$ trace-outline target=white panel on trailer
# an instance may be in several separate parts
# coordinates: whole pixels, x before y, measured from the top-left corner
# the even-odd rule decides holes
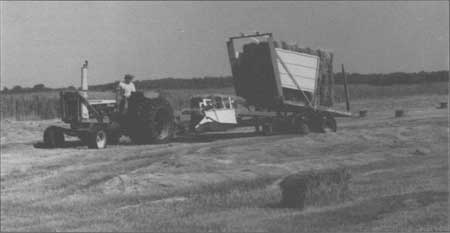
[[[318,61],[319,61],[317,56],[309,54],[296,52],[294,51],[287,50],[276,48],[276,49],[278,56],[282,57],[283,61],[286,63],[290,63],[297,64],[308,67],[313,68],[317,67]]]
[[[302,53],[276,48],[278,69],[280,73],[281,85],[284,88],[288,88],[297,90],[299,89],[296,84],[297,83],[301,90],[310,92],[314,93],[316,89],[316,82],[318,75],[319,57],[313,55]],[[296,83],[291,79],[295,79]],[[285,69],[285,65],[286,67],[288,70]],[[282,64],[283,61],[284,67]]]
[[[288,88],[298,90],[298,88],[296,84],[292,81],[291,77],[287,74],[280,73],[280,79],[282,80],[281,84],[283,88]],[[316,86],[315,80],[309,79],[303,79],[300,84],[298,81],[301,90],[313,93],[315,92],[315,84]],[[301,78],[294,76],[297,80]]]

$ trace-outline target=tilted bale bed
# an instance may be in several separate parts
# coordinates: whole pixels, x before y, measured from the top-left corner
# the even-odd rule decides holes
[[[248,117],[255,116],[254,124],[262,126],[271,131],[275,121],[291,122],[291,126],[305,128],[305,122],[310,129],[317,131],[325,131],[324,127],[336,131],[335,117],[346,117],[351,116],[350,112],[333,109],[334,82],[333,71],[333,53],[321,50],[303,49],[296,46],[289,46],[285,43],[281,43],[283,48],[278,48],[278,44],[274,41],[271,33],[244,35],[230,38],[227,43],[228,52],[236,94],[245,99],[247,104],[255,107],[259,113],[245,113]],[[242,51],[236,51],[234,46],[236,41],[243,39],[250,39],[258,41],[242,45]],[[277,112],[277,117],[260,117],[261,112]]]

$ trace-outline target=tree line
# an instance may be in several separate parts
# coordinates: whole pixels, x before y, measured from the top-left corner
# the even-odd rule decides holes
[[[422,72],[410,73],[398,72],[386,74],[364,74],[354,73],[346,74],[347,78],[347,82],[351,84],[358,84],[381,85],[406,84],[412,84],[434,82],[440,82],[449,81],[449,71],[438,71],[428,72],[420,71]],[[343,84],[344,82],[342,73],[335,73],[335,84]]]
[[[428,72],[420,71],[422,72],[410,73],[398,72],[386,74],[370,74],[348,73],[346,74],[348,83],[351,84],[388,85],[399,84],[411,84],[435,82],[449,82],[449,71],[438,71]],[[230,87],[233,86],[233,80],[231,76],[218,76],[220,77],[206,76],[208,77],[187,79],[175,78],[168,78],[153,80],[136,80],[135,83],[137,89],[195,89],[218,88]],[[77,90],[73,85],[65,88],[49,88],[42,84],[37,84],[30,88],[24,87],[17,85],[10,89],[6,87],[3,88],[2,93],[17,93],[38,92],[52,90]],[[118,82],[106,83],[108,84],[93,85],[89,86],[89,90],[98,91],[107,91],[112,90],[117,87]],[[342,73],[335,73],[334,76],[336,84],[343,84],[343,77]]]

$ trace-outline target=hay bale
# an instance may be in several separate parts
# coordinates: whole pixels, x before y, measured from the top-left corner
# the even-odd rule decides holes
[[[404,110],[396,110],[395,113],[395,117],[403,117],[404,115]]]
[[[308,47],[306,48],[301,48],[296,44],[290,45],[282,40],[281,44],[283,49],[289,50],[297,52],[302,53],[318,56],[319,58],[319,63],[318,86],[317,90],[319,99],[319,104],[323,106],[331,107],[334,103],[334,84],[333,61],[334,56],[332,52],[322,49],[318,49],[314,50]]]
[[[243,45],[243,51],[238,60],[236,70],[236,76],[233,76],[234,80],[234,85],[237,95],[242,97],[251,105],[267,107],[275,104],[276,92],[276,85],[275,80],[273,77],[274,71],[270,54],[269,43],[257,43],[259,44],[253,43]]]
[[[359,113],[359,117],[366,117],[367,115],[368,110],[360,110]]]
[[[438,108],[440,109],[444,109],[448,107],[448,103],[446,102],[440,102],[440,104]]]
[[[279,184],[282,194],[281,207],[294,208],[302,209],[306,206],[320,206],[343,201],[349,199],[350,195],[349,188],[349,183],[351,176],[350,170],[346,168],[339,168],[337,169],[329,169],[317,171],[306,172],[302,172],[290,175],[283,179]]]

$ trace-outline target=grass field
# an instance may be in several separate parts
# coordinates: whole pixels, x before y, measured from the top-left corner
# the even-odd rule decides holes
[[[50,149],[34,148],[33,144],[42,140],[42,132],[48,125],[59,124],[58,120],[40,121],[2,121],[1,184],[1,231],[54,231],[197,232],[414,232],[449,231],[448,222],[448,109],[437,109],[436,104],[447,99],[447,95],[428,94],[409,96],[355,100],[353,105],[368,108],[370,114],[365,118],[338,118],[338,132],[323,134],[262,136],[250,133],[198,137],[191,141],[179,139],[167,144],[147,145],[133,145],[126,142],[100,150],[91,150],[71,140],[66,148]],[[323,206],[309,206],[303,210],[279,207],[280,193],[278,183],[284,176],[300,171],[319,170],[338,166],[351,169],[350,200]],[[402,118],[393,118],[393,110],[398,107],[407,110],[408,114]]]
[[[59,117],[59,97],[57,91],[50,91],[48,92],[13,94],[1,94],[1,119],[27,120],[52,119]],[[364,84],[357,84],[349,85],[350,97],[352,101],[356,100],[386,98],[419,95],[426,95],[433,94],[437,95],[448,94],[448,82],[435,82],[435,83],[391,85],[392,86],[376,86]],[[180,89],[162,90],[161,95],[168,99],[174,109],[179,110],[189,107],[189,100],[191,96],[202,94],[219,94],[234,95],[234,89],[230,87],[218,89]],[[96,99],[114,99],[116,95],[112,92],[89,92],[89,98]],[[338,103],[345,101],[344,89],[342,85],[337,85],[335,89],[335,102]],[[153,91],[151,90],[143,90],[146,91]]]
[[[59,91],[46,91],[44,92],[39,92],[8,94],[0,94],[1,119],[30,120],[53,119],[59,117]],[[91,95],[94,98],[114,98],[114,94],[106,92],[92,92]]]

